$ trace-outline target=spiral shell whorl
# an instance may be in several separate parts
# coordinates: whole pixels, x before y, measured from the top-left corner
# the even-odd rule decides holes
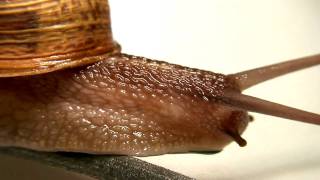
[[[104,56],[113,53],[118,52],[119,48],[113,40],[110,21],[108,2],[105,0],[7,0],[0,3],[0,77],[38,74],[48,72],[67,67],[77,66],[94,62],[100,60],[102,55]]]

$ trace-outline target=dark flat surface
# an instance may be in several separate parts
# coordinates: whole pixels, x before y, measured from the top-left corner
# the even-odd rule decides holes
[[[164,168],[151,164],[133,157],[123,156],[93,155],[77,153],[59,153],[41,152],[17,148],[0,148],[0,153],[6,155],[27,159],[39,162],[54,167],[62,168],[63,169],[92,177],[103,180],[106,179],[192,179],[182,175]]]

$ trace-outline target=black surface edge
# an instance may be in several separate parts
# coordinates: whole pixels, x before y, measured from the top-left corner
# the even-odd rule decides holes
[[[133,157],[127,156],[98,155],[93,155],[78,153],[62,153],[42,152],[30,150],[19,148],[6,148],[0,147],[0,153],[3,154],[17,157],[32,160],[43,163],[50,166],[66,169],[66,170],[82,174],[102,180],[113,179],[159,179],[186,180],[193,179],[183,175],[167,169],[138,159]]]

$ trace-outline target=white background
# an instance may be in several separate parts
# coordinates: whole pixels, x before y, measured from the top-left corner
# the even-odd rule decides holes
[[[290,59],[320,53],[320,1],[316,0],[110,0],[114,37],[123,46],[123,52],[171,62],[182,65],[224,73],[228,74]],[[320,127],[259,114],[253,114],[256,120],[250,124],[243,136],[248,142],[247,147],[241,148],[234,143],[226,147],[224,151],[216,155],[175,154],[142,158],[142,159],[198,179],[318,179],[320,175]],[[263,83],[244,92],[247,94],[310,111],[320,114],[320,67],[318,66]]]

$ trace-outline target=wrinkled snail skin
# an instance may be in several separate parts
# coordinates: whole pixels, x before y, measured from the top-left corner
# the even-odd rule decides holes
[[[67,151],[103,154],[154,155],[172,152],[203,151],[218,151],[235,139],[240,145],[245,145],[245,141],[238,135],[243,132],[249,120],[247,112],[224,105],[218,100],[226,90],[237,91],[234,84],[227,81],[225,75],[169,64],[165,62],[149,60],[145,58],[126,55],[114,55],[89,67],[81,67],[40,75],[0,79],[0,145],[9,146],[17,146],[46,151]]]

